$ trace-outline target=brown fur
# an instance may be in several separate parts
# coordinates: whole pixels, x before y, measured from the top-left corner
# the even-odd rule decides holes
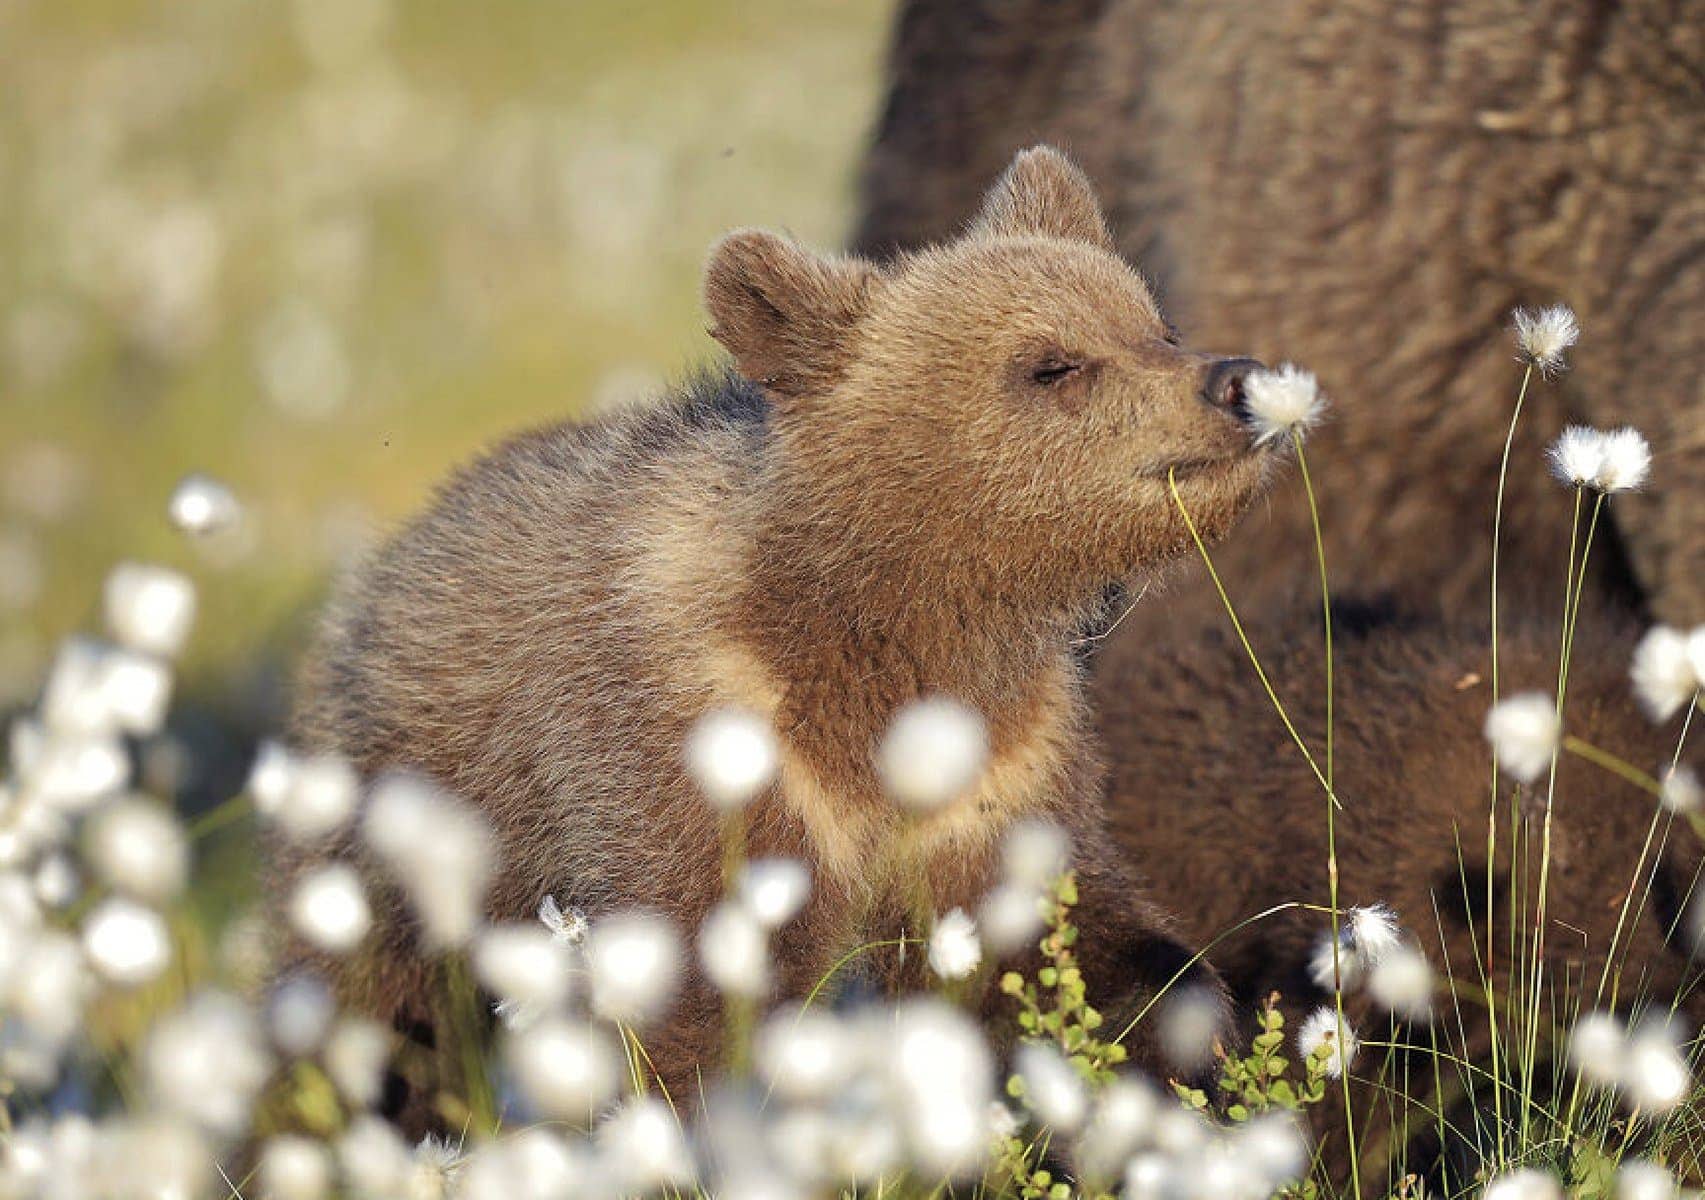
[[[1616,502],[1617,549],[1599,559],[1604,587],[1634,583],[1660,619],[1705,621],[1705,163],[1705,0],[1470,0],[1442,5],[1326,0],[908,0],[895,30],[891,92],[865,172],[863,214],[853,241],[866,254],[918,244],[952,229],[983,178],[1017,146],[1042,138],[1069,147],[1104,193],[1126,254],[1158,274],[1168,308],[1195,342],[1297,360],[1315,369],[1340,405],[1309,456],[1334,516],[1327,530],[1334,565],[1363,583],[1457,615],[1486,612],[1489,538],[1499,456],[1520,373],[1506,325],[1513,306],[1567,301],[1585,330],[1566,376],[1533,388],[1513,454],[1505,528],[1505,578],[1513,593],[1551,588],[1559,527],[1541,502],[1549,489],[1539,454],[1565,421],[1640,427],[1656,452],[1651,493]],[[1291,592],[1310,534],[1294,480],[1225,545],[1224,564],[1251,606]],[[1139,658],[1162,628],[1194,628],[1213,602],[1197,571],[1179,584],[1178,602],[1138,609],[1114,643]]]
[[[748,812],[749,853],[798,855],[813,865],[817,887],[807,913],[779,935],[782,995],[802,993],[852,941],[897,928],[921,870],[939,910],[970,902],[988,886],[998,836],[1019,815],[1052,815],[1073,831],[1082,883],[1086,973],[1115,1011],[1127,1011],[1185,962],[1170,918],[1132,887],[1101,829],[1097,764],[1071,639],[1110,580],[1177,555],[1190,544],[1165,487],[1170,466],[1209,536],[1222,534],[1260,488],[1273,457],[1254,450],[1236,414],[1203,399],[1211,359],[1177,347],[1138,275],[1104,248],[1112,242],[1084,179],[1055,153],[1035,150],[1016,158],[967,236],[889,265],[822,257],[769,233],[736,232],[711,253],[704,291],[714,330],[745,378],[709,378],[644,413],[519,436],[466,470],[350,584],[333,608],[303,689],[299,731],[310,746],[347,754],[365,772],[416,767],[481,809],[495,827],[506,866],[487,906],[493,918],[527,918],[547,892],[592,914],[645,906],[694,929],[720,891],[718,819],[685,776],[680,748],[691,722],[715,705],[739,704],[770,718],[782,742],[780,782]],[[992,761],[972,796],[923,822],[910,852],[871,767],[872,750],[899,706],[928,693],[950,693],[988,716]],[[344,976],[346,995],[400,1024],[431,1024],[432,970],[397,919],[382,932],[371,963]],[[645,1044],[676,1099],[686,1097],[695,1068],[712,1065],[721,1016],[707,983],[693,975],[674,1015]],[[1040,366],[1077,366],[1051,385],[1032,378]]]
[[[1189,647],[1161,652],[1099,683],[1103,730],[1110,754],[1109,807],[1112,828],[1154,897],[1180,914],[1187,941],[1204,946],[1255,914],[1292,901],[1327,904],[1325,796],[1263,694],[1239,643],[1216,633]],[[1337,665],[1336,787],[1345,805],[1336,822],[1342,904],[1389,903],[1435,965],[1476,993],[1487,944],[1485,906],[1490,757],[1481,730],[1489,702],[1486,637],[1424,622],[1340,620]],[[1695,1021],[1705,1014],[1688,962],[1685,935],[1669,936],[1700,865],[1701,844],[1687,824],[1659,813],[1652,854],[1640,859],[1657,807],[1650,794],[1572,755],[1560,760],[1548,895],[1547,998],[1562,1013],[1593,1006],[1624,896],[1637,889],[1616,958],[1622,970],[1619,1004],[1650,1001],[1663,1008],[1679,994]],[[1652,773],[1674,753],[1679,722],[1656,729],[1637,710],[1626,678],[1633,637],[1597,612],[1586,612],[1569,674],[1566,729]],[[1328,997],[1308,978],[1308,959],[1328,925],[1324,914],[1291,908],[1214,943],[1210,953],[1246,1013],[1276,989],[1293,1024]],[[1319,753],[1324,745],[1323,657],[1318,610],[1304,609],[1293,618],[1255,622],[1250,633],[1305,740]],[[1500,782],[1492,979],[1499,999],[1509,995],[1510,914],[1527,912],[1524,935],[1531,937],[1544,806],[1530,797],[1522,804],[1522,853],[1512,849],[1511,784]],[[1557,634],[1530,621],[1506,631],[1501,652],[1505,689],[1555,689]],[[1450,1045],[1486,1053],[1484,1010],[1471,1000],[1441,1004]],[[1356,1024],[1380,1037],[1385,1025],[1358,996],[1351,1012]],[[1431,1065],[1415,1066],[1410,1085],[1430,1092]],[[1339,1136],[1343,1121],[1329,1108],[1319,1126]],[[1384,1052],[1366,1051],[1357,1073],[1373,1071]],[[1370,1147],[1390,1135],[1375,1117]],[[1384,1178],[1375,1153],[1367,1168]],[[1511,866],[1525,864],[1511,889]]]

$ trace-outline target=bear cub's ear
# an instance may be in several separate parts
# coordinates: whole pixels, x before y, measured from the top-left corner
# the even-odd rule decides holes
[[[1020,152],[988,193],[971,232],[999,236],[1047,236],[1082,241],[1113,252],[1114,243],[1088,178],[1063,154],[1050,146],[1036,146]]]
[[[730,233],[710,253],[704,281],[705,306],[712,320],[711,335],[731,353],[740,373],[782,399],[796,398],[831,386],[845,371],[855,327],[867,310],[876,270],[871,264],[851,258],[827,258],[782,237],[753,229]]]

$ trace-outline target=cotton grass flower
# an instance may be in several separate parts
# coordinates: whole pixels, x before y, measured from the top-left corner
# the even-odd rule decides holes
[[[760,1075],[779,1096],[797,1103],[827,1100],[842,1089],[856,1067],[857,1039],[843,1025],[841,1019],[820,1007],[784,1009],[770,1016],[759,1030],[754,1046],[754,1061]]]
[[[1705,805],[1705,785],[1702,785],[1697,773],[1690,766],[1679,765],[1664,768],[1660,776],[1660,803],[1667,811],[1679,815],[1697,814]]]
[[[363,1018],[347,1017],[337,1021],[320,1052],[327,1076],[344,1099],[357,1108],[367,1108],[377,1103],[381,1095],[384,1069],[390,1058],[393,1035],[376,1022]]]
[[[766,932],[764,927],[743,904],[737,901],[724,901],[714,906],[700,926],[697,945],[701,965],[713,985],[724,995],[752,999],[760,998],[769,988],[771,975]]]
[[[272,991],[266,1002],[266,1027],[273,1044],[288,1056],[298,1058],[312,1054],[325,1040],[337,1015],[337,1004],[330,988],[322,979],[310,974],[295,974],[281,981]]]
[[[901,806],[919,813],[936,810],[962,797],[980,778],[988,753],[986,728],[982,716],[958,701],[944,696],[933,696],[909,703],[895,716],[879,746],[876,757],[877,770],[887,795]]]
[[[587,955],[591,978],[593,1009],[606,1019],[640,1025],[662,1014],[673,999],[679,971],[679,938],[666,920],[644,913],[617,913],[603,918],[593,925],[587,941]]]
[[[392,1200],[405,1195],[413,1165],[408,1148],[390,1125],[375,1116],[364,1114],[355,1119],[339,1138],[336,1147],[341,1176],[358,1200]]]
[[[1568,426],[1546,452],[1553,475],[1566,486],[1579,488],[1595,486],[1605,463],[1605,449],[1603,436],[1596,430],[1585,426]]]
[[[590,928],[590,924],[584,912],[577,908],[563,909],[553,895],[546,894],[541,901],[537,914],[539,920],[558,943],[566,947],[577,948],[583,945]]]
[[[100,875],[116,889],[146,902],[161,903],[176,895],[183,888],[188,872],[189,850],[184,831],[176,819],[156,802],[131,796],[103,807],[89,822],[85,838],[87,857]]]
[[[185,575],[163,567],[124,562],[110,571],[104,586],[105,622],[117,641],[133,651],[168,659],[177,655],[187,639],[194,622],[196,607],[195,587]]]
[[[1630,426],[1602,435],[1602,463],[1594,483],[1598,490],[1607,495],[1637,489],[1644,485],[1650,473],[1651,453],[1646,439],[1640,432]]]
[[[503,1058],[517,1087],[533,1111],[542,1117],[585,1125],[616,1096],[621,1083],[622,1057],[609,1032],[595,1025],[567,1018],[547,1017],[507,1036]]]
[[[1626,1159],[1617,1167],[1614,1185],[1615,1200],[1676,1200],[1680,1193],[1676,1179],[1668,1169],[1650,1160],[1638,1159]]]
[[[696,722],[686,739],[685,758],[689,775],[716,808],[728,811],[741,809],[772,783],[777,769],[778,753],[775,737],[767,722],[753,713],[736,707],[711,711]]]
[[[1360,1041],[1346,1023],[1341,1023],[1338,1014],[1332,1007],[1323,1006],[1314,1010],[1298,1030],[1297,1047],[1305,1057],[1314,1057],[1324,1046],[1327,1051],[1324,1057],[1326,1073],[1333,1078],[1339,1078],[1356,1059]]]
[[[371,927],[372,915],[357,870],[348,864],[333,863],[315,869],[303,877],[293,889],[288,914],[292,927],[311,944],[331,954],[347,954],[358,946]]]
[[[955,908],[937,920],[929,938],[927,957],[931,969],[940,978],[950,981],[961,980],[971,975],[982,961],[982,951],[974,921],[961,909]]]
[[[1161,1001],[1157,1016],[1160,1045],[1167,1062],[1180,1071],[1194,1071],[1211,1061],[1225,1016],[1220,1000],[1211,990],[1198,986],[1188,986],[1171,990]]]
[[[399,774],[382,777],[374,787],[361,828],[367,842],[402,885],[420,922],[428,947],[445,948],[464,944],[477,927],[481,903],[494,866],[494,849],[489,828],[477,812],[417,776]]]
[[[1538,692],[1526,692],[1504,699],[1491,708],[1485,722],[1485,736],[1492,745],[1500,767],[1520,782],[1532,783],[1547,769],[1560,744],[1562,730],[1554,702],[1550,697]]]
[[[258,1169],[260,1195],[268,1200],[323,1200],[330,1195],[334,1173],[331,1155],[322,1142],[301,1135],[285,1134],[270,1138],[263,1149]]]
[[[1414,1020],[1425,1020],[1430,1016],[1435,985],[1433,969],[1425,955],[1418,949],[1405,945],[1398,945],[1382,956],[1369,971],[1367,982],[1368,993],[1383,1009],[1399,1017]]]
[[[359,798],[359,777],[351,764],[338,755],[296,755],[274,741],[263,742],[250,771],[248,786],[259,812],[293,840],[304,842],[320,839],[344,826],[353,815]]]
[[[1482,1200],[1563,1200],[1564,1194],[1560,1185],[1554,1176],[1547,1172],[1534,1168],[1520,1168],[1501,1175],[1491,1180],[1482,1194]]]
[[[1637,698],[1653,721],[1665,722],[1693,701],[1702,687],[1702,675],[1690,652],[1690,636],[1666,625],[1657,625],[1648,631],[1637,645],[1632,661],[1631,678]]]
[[[1025,1042],[1017,1049],[1014,1063],[1015,1073],[1023,1080],[1023,1098],[1025,1103],[1046,1126],[1063,1133],[1071,1134],[1083,1125],[1089,1115],[1090,1099],[1084,1079],[1053,1043]]]
[[[166,1112],[183,1117],[215,1136],[233,1137],[245,1130],[252,1105],[273,1067],[258,1024],[249,1008],[234,997],[214,991],[194,996],[185,1008],[165,1018],[149,1035],[143,1049],[142,1067],[150,1098]]]
[[[1043,896],[1026,887],[1002,883],[989,892],[979,905],[978,922],[985,942],[993,955],[998,958],[1019,951],[1035,941],[1044,928]]]
[[[812,885],[810,871],[806,864],[794,858],[778,858],[751,859],[742,865],[736,888],[739,900],[764,929],[771,931],[778,929],[798,915],[809,897]]]
[[[989,1149],[985,1118],[993,1093],[993,1061],[978,1025],[960,1011],[934,998],[903,1001],[872,1034],[881,1037],[891,1105],[886,1115],[905,1138],[916,1166],[935,1178],[957,1178],[977,1174]]]
[[[1256,433],[1255,444],[1260,445],[1297,433],[1304,433],[1317,423],[1325,408],[1315,375],[1290,363],[1285,363],[1276,369],[1251,372],[1244,381],[1245,402]]]
[[[193,473],[184,477],[175,487],[168,501],[168,516],[174,527],[187,534],[201,536],[216,534],[235,525],[243,512],[235,495],[226,485],[207,475]]]
[[[1629,1102],[1639,1110],[1652,1113],[1669,1112],[1684,1100],[1693,1086],[1680,1038],[1667,1022],[1653,1019],[1644,1023],[1629,1037],[1621,1084]]]
[[[476,976],[489,991],[528,1013],[535,1014],[553,1011],[568,999],[571,981],[571,961],[568,947],[557,941],[550,930],[536,923],[490,925],[478,934],[474,942],[473,963]]]
[[[1074,1158],[1080,1174],[1090,1180],[1109,1182],[1117,1178],[1124,1163],[1151,1139],[1161,1101],[1153,1087],[1137,1079],[1118,1077],[1098,1091],[1088,1123],[1074,1145]]]
[[[56,735],[101,735],[119,732],[140,736],[156,732],[162,726],[173,686],[171,672],[164,662],[149,655],[111,646],[87,638],[75,637],[63,641],[47,681],[40,712],[49,731]]]
[[[1330,929],[1317,945],[1310,964],[1310,977],[1321,989],[1332,990],[1340,980],[1345,991],[1358,987],[1369,969],[1400,944],[1400,934],[1395,915],[1388,906],[1378,904],[1350,909],[1341,924],[1336,955]]]
[[[627,1101],[607,1120],[599,1126],[596,1135],[602,1158],[615,1172],[619,1188],[627,1192],[642,1193],[665,1188],[687,1188],[693,1183],[694,1173],[690,1151],[678,1117],[666,1104],[652,1097],[642,1096]]]
[[[1070,837],[1057,822],[1039,819],[1027,819],[1015,823],[1007,832],[1002,845],[1003,878],[1005,882],[1032,889],[1039,893],[1050,888],[1070,867]]]
[[[1570,1035],[1568,1050],[1570,1061],[1578,1073],[1590,1083],[1602,1086],[1615,1086],[1620,1083],[1626,1056],[1626,1033],[1620,1021],[1610,1014],[1591,1011],[1577,1021]]]
[[[157,977],[171,959],[171,944],[164,920],[153,910],[121,897],[113,897],[98,905],[83,922],[82,933],[84,949],[92,963],[107,980],[121,987],[139,986]]]
[[[1555,304],[1539,310],[1517,309],[1513,315],[1514,330],[1520,358],[1548,376],[1564,369],[1564,354],[1578,339],[1580,330],[1575,314],[1565,305]]]

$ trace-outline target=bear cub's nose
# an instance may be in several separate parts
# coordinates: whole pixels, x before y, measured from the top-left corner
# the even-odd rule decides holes
[[[1246,382],[1253,373],[1265,369],[1261,363],[1251,358],[1229,358],[1216,361],[1207,369],[1202,396],[1209,404],[1222,409],[1242,420],[1247,418]]]

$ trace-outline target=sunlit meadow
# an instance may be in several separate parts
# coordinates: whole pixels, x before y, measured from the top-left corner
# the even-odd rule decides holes
[[[1335,1002],[1300,1012],[1283,998],[1239,1017],[1246,1041],[1226,1048],[1187,994],[1147,1011],[1177,1061],[1214,1060],[1207,1088],[1138,1076],[1077,971],[1071,848],[1057,828],[1023,823],[1005,840],[1000,883],[974,909],[925,914],[916,934],[860,953],[922,955],[933,992],[863,1007],[769,1001],[773,944],[814,885],[802,863],[742,854],[741,813],[776,772],[775,733],[747,712],[711,713],[681,752],[726,827],[725,899],[698,930],[631,913],[590,920],[544,896],[535,922],[485,924],[478,903],[498,863],[479,815],[416,778],[361,783],[343,762],[296,753],[283,732],[284,677],[326,580],[480,440],[529,421],[632,403],[705,352],[695,295],[702,247],[727,226],[768,222],[830,244],[845,225],[853,163],[877,95],[881,4],[442,7],[356,0],[172,4],[0,2],[0,380],[0,699],[10,708],[0,818],[0,1196],[596,1200],[653,1195],[785,1200],[858,1195],[1164,1199],[1422,1195],[1398,1147],[1382,1171],[1335,1172],[1316,1155],[1310,1118],[1345,1121],[1351,1147],[1375,1097],[1415,1128],[1444,1125],[1388,1073],[1395,1046],[1423,1046],[1433,1074],[1486,1099],[1450,1137],[1479,1155],[1452,1195],[1656,1199],[1699,1184],[1693,1038],[1660,996],[1639,1012],[1556,1012],[1543,965],[1549,826],[1533,849],[1540,909],[1516,915],[1518,969],[1501,992],[1465,964],[1445,978],[1387,908],[1338,904],[1336,749],[1301,736],[1248,637],[1249,676],[1312,769],[1330,849],[1309,906],[1321,923],[1311,974]],[[384,868],[493,1029],[458,1081],[431,1099],[453,1136],[412,1145],[378,1115],[384,1073],[409,1066],[393,1032],[344,1012],[314,976],[272,977],[256,888],[256,835],[306,843],[351,829]],[[1661,486],[1638,431],[1569,429],[1544,463],[1506,459],[1506,472],[1552,472],[1559,483],[1557,685],[1549,694],[1498,691],[1499,580],[1488,579],[1487,837],[1511,785],[1550,806],[1560,756],[1576,755],[1647,789],[1653,814],[1700,822],[1705,794],[1685,755],[1705,676],[1705,630],[1651,629],[1630,664],[1627,701],[1676,734],[1673,760],[1653,774],[1571,734],[1567,673],[1595,532],[1619,492]],[[954,804],[985,765],[981,716],[943,697],[902,710],[876,754],[883,787],[917,821]],[[648,1081],[645,1045],[689,963],[703,970],[725,1001],[727,1073],[698,1098],[669,1097]],[[279,910],[298,935],[330,955],[355,954],[380,917],[355,870],[334,864],[304,874]],[[1260,438],[1290,443],[1316,525],[1346,499],[1313,492],[1305,436],[1325,404],[1308,372],[1289,366],[1250,381]],[[1509,410],[1512,435],[1531,389],[1553,386],[1580,331],[1565,308],[1513,314]],[[981,984],[1001,992],[1016,1050],[1000,1052],[964,1001]],[[1331,566],[1321,555],[1294,568],[1321,591],[1321,654],[1332,663]],[[1457,1034],[1465,1008],[1492,1015],[1491,1058],[1470,1057]],[[991,964],[1035,944],[1045,965],[1027,977]],[[1385,1019],[1355,1029],[1343,1001],[1364,992]],[[1242,636],[1236,578],[1218,578],[1229,624]]]

